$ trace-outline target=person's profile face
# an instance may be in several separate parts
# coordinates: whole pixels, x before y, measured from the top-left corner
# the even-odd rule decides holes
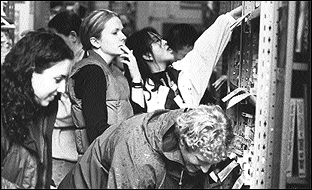
[[[156,62],[162,62],[173,61],[174,59],[173,51],[168,45],[166,40],[165,40],[159,35],[152,32],[148,32],[152,40],[151,46],[152,52],[154,56]]]
[[[105,23],[105,27],[101,34],[101,38],[99,41],[100,45],[100,49],[106,54],[112,55],[114,56],[123,54],[125,52],[120,47],[125,45],[126,36],[124,35],[122,31],[123,27],[121,20],[117,17],[114,16]]]
[[[192,151],[194,150],[188,150],[186,149],[186,145],[182,142],[179,143],[180,150],[184,163],[184,165],[186,169],[190,175],[195,175],[200,172],[207,173],[210,168],[213,164],[216,164],[222,161],[223,160],[218,159],[214,161],[208,158],[202,153],[198,150]]]
[[[67,76],[69,72],[70,65],[72,64],[72,60],[65,59],[65,60],[57,62],[56,64],[40,73],[36,73],[36,72],[33,73],[31,81],[35,96],[35,101],[36,99],[37,103],[44,107],[48,106],[51,101],[53,101],[58,92],[63,93],[65,92],[65,85]]]
[[[208,162],[206,158],[198,151],[189,151],[182,147],[181,149],[181,153],[184,161],[185,167],[187,170],[189,174],[194,175],[199,172],[201,171],[206,174],[213,163]]]

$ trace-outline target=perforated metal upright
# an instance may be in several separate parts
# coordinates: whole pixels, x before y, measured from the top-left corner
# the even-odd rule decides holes
[[[278,45],[279,9],[281,1],[261,1],[261,7],[259,36],[258,65],[257,102],[256,109],[254,147],[254,155],[252,159],[253,167],[253,174],[250,189],[263,189],[278,188],[281,182],[279,178],[280,176],[281,149],[282,143],[281,138],[283,130],[282,118],[284,86],[284,75],[285,69],[277,66],[278,60]]]
[[[289,181],[296,180],[294,184],[299,184],[308,186],[310,182],[308,179],[290,178],[286,178],[287,160],[287,150],[288,140],[287,136],[290,128],[290,103],[292,88],[292,71],[296,65],[293,60],[296,20],[296,1],[263,1],[259,2],[243,1],[243,15],[253,10],[255,4],[260,3],[260,15],[258,44],[253,42],[256,37],[255,32],[251,34],[252,38],[247,35],[239,37],[240,42],[232,43],[228,51],[231,56],[227,59],[229,63],[229,81],[233,84],[248,89],[251,87],[247,80],[243,76],[250,76],[246,69],[250,70],[250,62],[255,63],[256,71],[256,90],[255,125],[253,144],[253,151],[250,174],[251,180],[247,181],[246,185],[250,184],[250,189],[268,189],[275,188],[284,189],[289,185]],[[246,56],[251,54],[244,50],[252,49],[249,43],[258,47],[256,59]],[[233,10],[232,2],[222,2],[219,10],[228,11],[229,6]],[[307,170],[307,177],[311,176],[309,167]],[[237,127],[246,127],[238,122]],[[238,51],[238,44],[243,47]],[[308,156],[308,167],[310,162],[310,156]],[[241,116],[236,115],[238,121]],[[308,135],[308,144],[311,138]],[[254,26],[258,25],[254,21]],[[310,66],[310,58],[308,62]],[[308,106],[310,100],[308,99]]]

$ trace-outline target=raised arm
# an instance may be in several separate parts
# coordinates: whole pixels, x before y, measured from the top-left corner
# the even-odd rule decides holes
[[[178,80],[178,86],[185,102],[189,107],[193,107],[198,106],[201,99],[208,85],[212,72],[223,52],[226,46],[230,40],[232,32],[231,27],[234,22],[235,22],[235,18],[239,18],[241,13],[242,8],[241,6],[225,14],[219,16],[215,22],[206,30],[203,33],[197,40],[194,45],[194,49],[191,51],[180,61],[173,63],[173,67],[178,70],[181,70]]]

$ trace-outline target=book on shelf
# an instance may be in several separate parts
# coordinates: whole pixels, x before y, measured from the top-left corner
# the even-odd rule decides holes
[[[286,176],[288,177],[292,177],[293,169],[293,164],[294,148],[294,144],[295,134],[294,136],[295,131],[293,130],[295,130],[296,108],[296,100],[295,98],[291,98],[290,101],[290,123],[288,131],[288,138],[287,155],[287,163]]]
[[[310,34],[309,30],[310,26],[309,11],[309,1],[297,1],[298,11],[296,18],[296,29],[295,36],[296,34],[295,40],[294,61],[297,62],[308,62],[309,58],[309,45],[310,41],[309,39]]]
[[[287,162],[286,175],[288,177],[293,177],[294,171],[298,171],[298,178],[306,178],[306,162],[307,164],[306,157],[306,122],[307,117],[306,114],[306,107],[304,98],[291,98],[290,103],[290,123],[288,131]],[[295,166],[299,170],[293,170]],[[295,142],[296,140],[297,146],[295,146]],[[296,151],[294,151],[295,147]],[[298,153],[295,155],[296,152]],[[296,158],[293,157],[296,156]]]
[[[305,105],[303,97],[296,100],[297,120],[297,137],[298,147],[297,145],[298,153],[298,174],[299,178],[305,178],[306,176],[306,147],[305,132],[306,128],[305,115]]]

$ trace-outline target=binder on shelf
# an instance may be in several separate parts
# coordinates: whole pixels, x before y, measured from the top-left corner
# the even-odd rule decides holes
[[[295,98],[291,98],[290,101],[290,121],[288,137],[287,155],[287,161],[286,176],[288,177],[292,177],[293,169],[293,164],[294,148],[294,144],[295,134],[294,136],[295,131],[296,107],[296,100]]]
[[[296,102],[297,118],[297,137],[298,147],[297,145],[298,151],[298,170],[299,178],[305,178],[306,176],[306,158],[305,135],[306,126],[305,121],[305,109],[304,100],[303,98],[299,98]]]

